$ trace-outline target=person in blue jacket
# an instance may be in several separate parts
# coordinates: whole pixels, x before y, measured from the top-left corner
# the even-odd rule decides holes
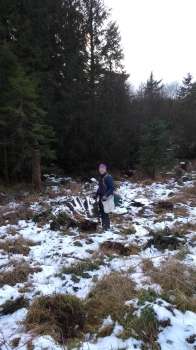
[[[102,224],[103,229],[106,230],[110,228],[110,219],[109,214],[105,213],[102,201],[106,201],[109,196],[114,194],[114,185],[112,176],[108,173],[107,169],[107,165],[103,163],[101,163],[98,168],[99,174],[100,175],[99,180],[99,186],[95,197],[97,201],[98,199],[100,213]]]

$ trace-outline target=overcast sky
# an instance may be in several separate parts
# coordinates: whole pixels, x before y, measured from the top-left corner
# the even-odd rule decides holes
[[[130,79],[134,85],[138,86],[142,82],[146,81],[152,70],[157,79],[162,79],[166,82],[181,81],[184,76],[189,72],[196,78],[196,0],[105,0],[106,5],[112,9],[112,16],[119,24],[125,56],[125,64],[127,72],[130,74]]]

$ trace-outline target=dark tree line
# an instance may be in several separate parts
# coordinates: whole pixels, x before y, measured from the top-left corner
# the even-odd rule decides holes
[[[147,82],[138,91],[133,93],[128,83],[128,76],[124,69],[120,35],[117,24],[112,19],[102,0],[0,0],[0,177],[8,182],[30,177],[32,172],[32,160],[35,149],[40,149],[43,171],[55,164],[67,172],[79,173],[94,168],[99,161],[105,161],[119,169],[137,165],[152,175],[159,169],[169,164],[169,160],[176,158],[193,158],[196,154],[196,84],[192,80],[191,76],[187,75],[177,93],[171,96],[161,82],[156,80],[152,74]]]

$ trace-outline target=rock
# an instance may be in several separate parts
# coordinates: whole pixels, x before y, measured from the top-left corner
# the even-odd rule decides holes
[[[133,200],[131,203],[131,206],[139,208],[141,208],[145,206],[144,204],[138,201]]]
[[[74,244],[74,246],[81,247],[83,246],[81,242],[80,241],[76,241],[72,244]]]

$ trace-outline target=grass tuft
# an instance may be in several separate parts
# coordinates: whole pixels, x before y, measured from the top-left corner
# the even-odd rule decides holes
[[[128,307],[125,304],[126,301],[132,299],[135,295],[135,287],[134,282],[127,276],[116,272],[108,275],[98,282],[90,293],[88,298],[86,302],[87,306],[87,318],[89,329],[96,329],[101,323],[103,319],[110,315],[114,321],[120,321]]]
[[[0,250],[2,250],[7,253],[17,254],[21,254],[27,256],[29,253],[31,245],[32,246],[37,245],[31,240],[25,239],[21,237],[19,238],[10,240],[6,240],[0,241]]]
[[[61,274],[71,274],[82,277],[85,277],[87,272],[92,271],[98,270],[102,261],[103,260],[98,259],[96,260],[88,260],[79,262],[68,267],[63,267],[61,271]]]
[[[58,294],[50,296],[42,296],[34,300],[27,314],[25,322],[26,327],[27,331],[33,331],[37,334],[44,335],[51,335],[54,339],[60,343],[64,343],[67,339],[76,337],[80,336],[80,332],[83,330],[85,323],[86,317],[84,304],[77,297],[69,295]]]
[[[0,287],[4,287],[2,286],[7,285],[13,286],[17,284],[18,283],[23,283],[27,281],[29,274],[32,274],[41,271],[40,267],[31,267],[28,263],[24,262],[17,262],[12,270],[8,270],[0,273]]]

